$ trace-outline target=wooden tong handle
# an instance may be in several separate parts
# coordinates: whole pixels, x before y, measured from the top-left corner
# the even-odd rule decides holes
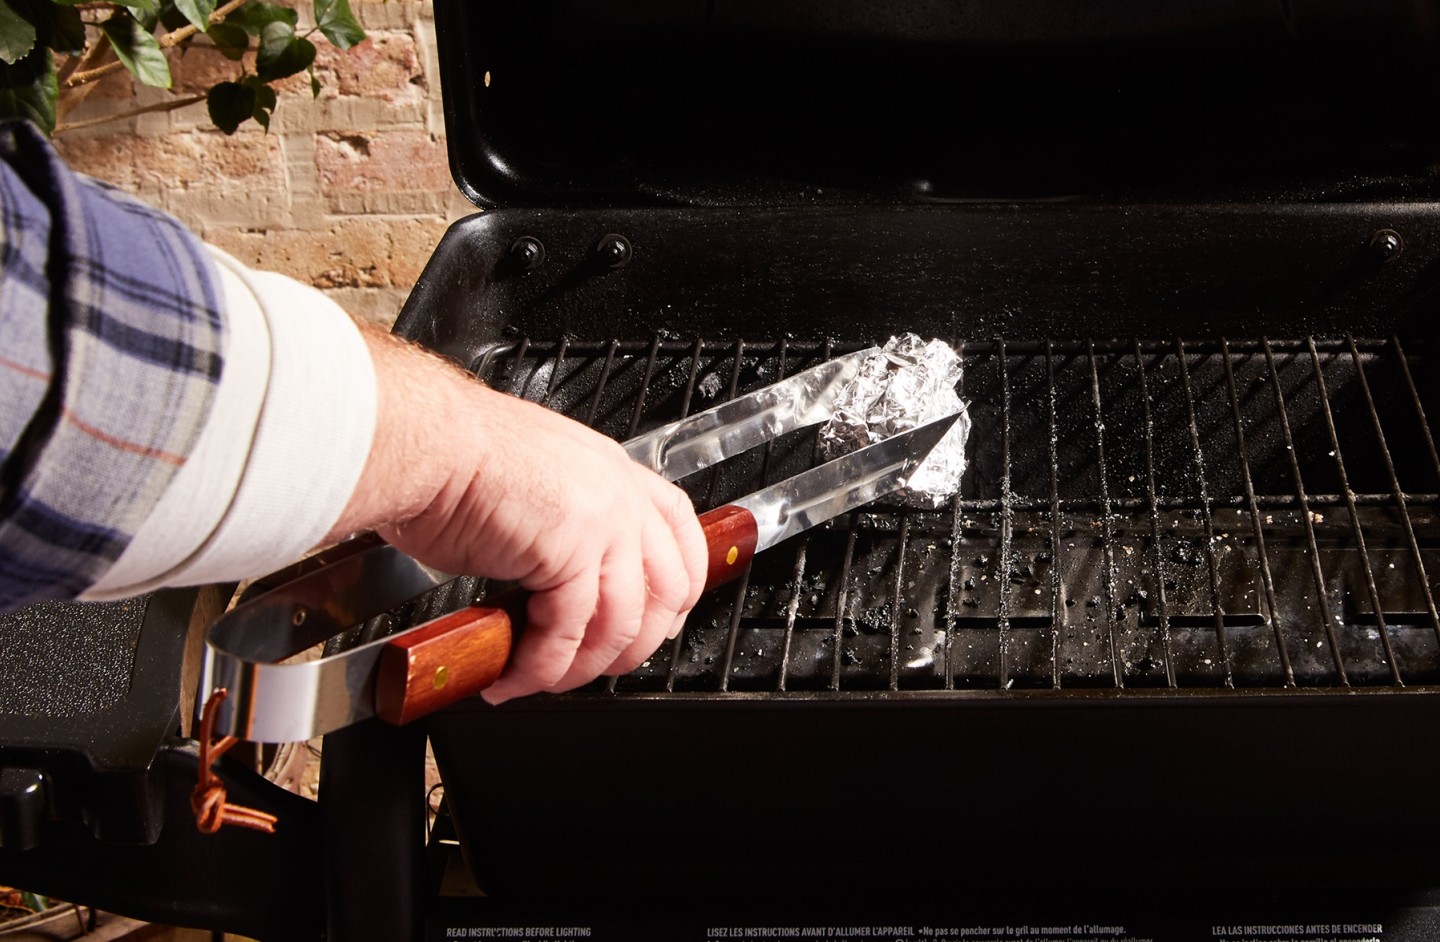
[[[508,662],[515,637],[524,629],[529,592],[513,589],[430,621],[395,638],[382,650],[378,665],[375,689],[376,714],[384,721],[400,726],[481,691],[496,681]],[[739,577],[754,554],[758,537],[755,519],[749,510],[729,504],[699,516],[707,544],[708,560],[706,591]]]

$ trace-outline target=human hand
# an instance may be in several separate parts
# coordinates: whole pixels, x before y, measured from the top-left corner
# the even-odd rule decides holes
[[[516,581],[532,593],[527,608],[528,624],[502,677],[482,695],[493,703],[539,691],[571,690],[601,675],[628,672],[644,661],[666,637],[674,637],[702,591],[706,572],[706,542],[688,497],[678,488],[631,461],[617,443],[544,407],[489,389],[432,356],[383,335],[368,334],[380,384],[380,417],[375,446],[355,498],[337,531],[373,528],[397,548],[445,571]]]

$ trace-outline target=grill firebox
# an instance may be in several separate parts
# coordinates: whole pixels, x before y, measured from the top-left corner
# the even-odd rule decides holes
[[[880,503],[761,554],[745,578],[704,598],[682,633],[633,674],[594,686],[576,696],[778,694],[845,696],[881,692],[1070,692],[1120,689],[1173,694],[1199,688],[1264,689],[1424,686],[1440,673],[1440,624],[1433,601],[1440,465],[1427,419],[1429,392],[1416,384],[1423,341],[1337,339],[1030,342],[952,339],[966,361],[963,391],[976,421],[963,491],[947,511],[922,512]],[[474,367],[492,385],[542,403],[622,439],[864,345],[838,342],[677,340],[657,336],[649,341],[518,341],[488,348]],[[808,467],[815,461],[813,429],[681,482],[700,508],[714,506]]]
[[[882,910],[913,895],[917,874],[941,874],[973,900],[1016,898],[1015,874],[1092,901],[1143,892],[1156,905],[1267,888],[1440,887],[1432,851],[1440,832],[1427,784],[1439,775],[1440,651],[1432,605],[1440,473],[1428,419],[1436,415],[1431,204],[1114,204],[1084,202],[847,207],[501,210],[457,223],[433,258],[396,329],[482,375],[483,379],[622,439],[908,329],[960,348],[973,424],[967,472],[957,501],[933,514],[878,503],[759,554],[742,580],[704,596],[681,636],[634,673],[572,693],[489,706],[468,700],[427,719],[455,835],[497,921],[511,904],[547,913],[556,892],[585,912],[620,910],[645,885],[661,909],[729,911],[732,892],[809,899],[826,911],[849,905],[856,879]],[[681,482],[703,510],[813,465],[814,431],[796,433]],[[623,269],[601,267],[589,252],[603,233],[624,233],[635,253]],[[1392,225],[1405,233],[1404,255],[1378,266],[1367,254],[1371,232]],[[462,580],[405,617],[429,618],[475,597],[477,586]],[[524,235],[545,242],[544,266],[517,273],[508,251]]]

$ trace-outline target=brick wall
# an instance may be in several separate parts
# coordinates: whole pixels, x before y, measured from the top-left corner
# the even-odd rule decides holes
[[[251,121],[229,138],[210,125],[203,103],[175,111],[157,112],[56,134],[56,144],[74,167],[134,192],[179,217],[208,240],[253,266],[281,272],[321,288],[357,316],[389,325],[450,221],[474,211],[451,182],[446,155],[431,4],[411,0],[352,0],[352,7],[369,35],[364,43],[346,52],[330,47],[318,33],[310,37],[319,47],[315,69],[324,87],[315,101],[304,73],[285,82],[268,134]],[[65,120],[73,124],[205,90],[212,82],[235,77],[238,66],[212,49],[193,48],[172,66],[176,85],[172,93],[138,86],[122,72],[103,80]],[[309,17],[310,2],[297,0],[302,26]]]

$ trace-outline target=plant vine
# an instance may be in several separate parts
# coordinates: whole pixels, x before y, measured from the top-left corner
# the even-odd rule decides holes
[[[278,99],[274,83],[299,73],[308,72],[312,96],[317,98],[322,87],[313,67],[317,50],[310,37],[319,32],[340,49],[350,49],[366,37],[347,0],[312,0],[314,26],[300,33],[295,8],[262,0],[27,0],[0,0],[0,119],[23,118],[54,134],[146,113],[174,110],[205,102],[213,124],[229,135],[250,119],[267,129]],[[77,122],[63,120],[96,82],[123,69],[144,85],[168,89],[172,87],[171,60],[201,39],[240,66],[233,80],[217,82],[203,94],[175,98]],[[253,72],[246,64],[246,53],[254,49]]]

